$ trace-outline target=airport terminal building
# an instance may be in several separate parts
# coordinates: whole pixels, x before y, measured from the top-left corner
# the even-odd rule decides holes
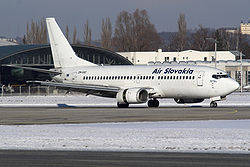
[[[51,78],[48,74],[32,71],[15,68],[8,67],[4,66],[10,64],[16,65],[49,69],[54,67],[53,62],[52,56],[51,49],[49,45],[11,45],[7,46],[0,46],[0,65],[1,70],[0,75],[0,84],[3,85],[12,84],[16,85],[25,84],[27,80],[48,80]],[[101,64],[106,65],[128,65],[133,64],[129,60],[114,52],[101,48],[92,46],[78,45],[71,45],[78,56],[93,63],[101,65]]]

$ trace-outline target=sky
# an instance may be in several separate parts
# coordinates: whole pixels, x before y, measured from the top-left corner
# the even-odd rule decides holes
[[[250,18],[250,0],[0,0],[0,36],[13,37],[20,36],[22,37],[26,31],[26,24],[31,22],[31,20],[37,21],[47,17],[55,17],[60,27],[61,27],[64,32],[67,23],[69,26],[71,37],[72,35],[74,26],[76,26],[78,34],[78,39],[83,40],[83,28],[86,21],[88,18],[92,33],[92,40],[100,39],[101,26],[103,18],[108,17],[111,19],[113,28],[114,28],[117,15],[122,11],[134,12],[138,8],[147,10],[151,21],[155,26],[158,32],[166,31],[171,32],[177,31],[177,20],[180,13],[184,13],[185,15],[188,29],[195,29],[201,24],[206,27],[212,28],[231,27],[238,27],[242,19],[246,23]]]

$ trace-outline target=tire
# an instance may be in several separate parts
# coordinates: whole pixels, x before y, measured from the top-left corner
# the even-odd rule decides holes
[[[148,107],[159,107],[159,101],[155,99],[153,100],[149,100],[148,103]]]
[[[117,103],[117,107],[120,108],[128,108],[129,106],[129,104],[127,103],[123,104]]]
[[[214,101],[213,100],[210,104],[211,109],[212,108],[216,108],[217,107],[217,103]]]

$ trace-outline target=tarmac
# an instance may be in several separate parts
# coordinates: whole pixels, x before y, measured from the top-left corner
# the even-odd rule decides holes
[[[246,119],[250,119],[250,107],[224,107],[216,108],[194,107],[187,107],[183,108],[177,107],[155,108],[145,108],[141,107],[133,108],[111,108],[107,107],[97,108],[89,108],[85,107],[81,108],[69,107],[60,107],[56,108],[44,107],[28,107],[24,108],[10,107],[2,107],[0,110],[0,125],[13,125],[36,124],[51,124],[80,123],[123,122],[130,122],[153,121],[172,121],[195,120],[225,120]]]
[[[125,109],[105,107],[106,108],[89,108],[61,107],[57,108],[43,107],[28,107],[24,108],[10,107],[2,107],[0,110],[0,125],[43,124],[85,123],[108,122],[130,122],[153,121],[171,121],[194,120],[225,120],[246,119],[250,119],[250,111],[249,107],[221,107],[217,108],[195,107],[187,107],[183,108],[177,107],[153,108],[145,108],[141,107],[133,108],[125,108]],[[77,151],[64,151],[24,150],[0,150],[0,166],[38,167],[43,166],[52,166],[54,167],[69,166],[73,167],[78,166],[134,166],[182,166],[189,167],[202,166],[213,167],[229,166],[245,167],[250,165],[250,154],[197,153],[167,152],[113,152]]]

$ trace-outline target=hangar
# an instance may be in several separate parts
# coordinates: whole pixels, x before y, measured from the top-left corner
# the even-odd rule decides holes
[[[47,80],[51,77],[47,74],[37,72],[14,68],[4,66],[9,64],[25,66],[41,68],[46,69],[54,68],[52,56],[51,49],[49,45],[13,45],[11,46],[0,46],[0,66],[1,70],[0,75],[0,84],[6,85],[9,84],[24,84],[28,80]],[[79,57],[99,65],[130,65],[132,64],[129,60],[118,54],[109,50],[93,46],[79,45],[72,45],[74,50]]]

